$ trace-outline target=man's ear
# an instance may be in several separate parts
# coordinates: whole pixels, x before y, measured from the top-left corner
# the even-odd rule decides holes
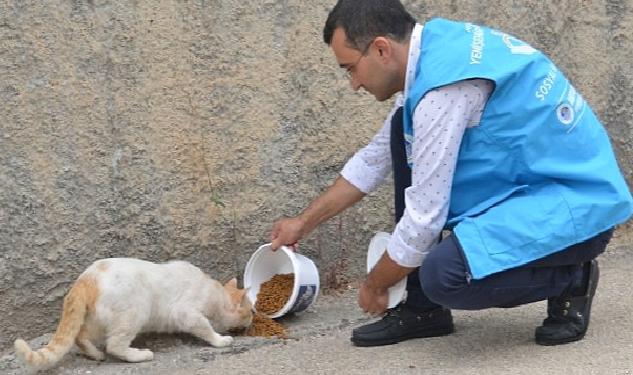
[[[387,57],[391,55],[392,49],[391,43],[390,43],[389,39],[388,39],[384,37],[378,37],[373,40],[374,47],[378,50],[380,57]]]

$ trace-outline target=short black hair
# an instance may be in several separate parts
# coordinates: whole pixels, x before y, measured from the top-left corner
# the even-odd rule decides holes
[[[323,32],[324,43],[331,45],[334,30],[341,26],[345,33],[349,47],[363,51],[377,36],[387,36],[399,42],[404,41],[410,34],[416,22],[414,18],[410,15],[399,0],[339,0],[330,12],[326,21]]]

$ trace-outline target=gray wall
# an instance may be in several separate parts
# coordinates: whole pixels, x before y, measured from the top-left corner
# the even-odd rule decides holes
[[[222,280],[241,273],[250,253],[267,240],[271,222],[277,217],[294,214],[328,185],[351,154],[369,140],[381,124],[389,103],[376,103],[370,95],[352,92],[347,82],[339,78],[331,52],[321,40],[322,23],[335,0],[183,1],[48,1],[0,0],[0,301],[0,350],[18,336],[29,338],[51,331],[57,322],[63,296],[79,273],[97,258],[128,256],[160,261],[176,258],[189,260]],[[433,15],[484,23],[517,35],[548,52],[571,79],[607,125],[627,179],[633,178],[632,132],[633,92],[632,0],[577,1],[438,1],[408,1],[409,8],[421,21]],[[386,186],[357,206],[323,226],[302,244],[302,250],[319,264],[323,288],[335,288],[364,274],[364,252],[373,232],[392,228],[390,187]]]

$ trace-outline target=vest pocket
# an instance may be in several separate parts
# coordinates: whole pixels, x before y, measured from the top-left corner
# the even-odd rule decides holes
[[[482,214],[499,203],[504,201],[515,194],[528,188],[528,185],[519,185],[506,190],[501,193],[491,197],[481,202],[470,208],[465,212],[457,216],[448,219],[446,225],[447,227],[452,228],[464,219],[476,217]]]
[[[547,186],[531,187],[522,191],[495,205],[482,214],[469,220],[470,224],[475,225],[481,238],[477,242],[484,245],[486,251],[491,257],[491,263],[503,264],[501,268],[505,269],[521,265],[560,250],[572,243],[578,242],[575,228],[568,204],[561,194],[557,185],[552,184]]]

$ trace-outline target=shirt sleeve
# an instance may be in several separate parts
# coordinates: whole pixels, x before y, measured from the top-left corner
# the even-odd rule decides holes
[[[388,177],[392,167],[390,141],[391,119],[398,108],[402,106],[403,102],[403,98],[400,94],[396,99],[394,105],[381,128],[368,145],[358,151],[345,165],[340,174],[349,182],[364,193],[371,193]]]
[[[413,119],[414,139],[412,145],[413,168],[412,173],[412,185],[405,190],[405,211],[392,234],[387,250],[390,257],[401,266],[410,267],[420,266],[429,249],[436,241],[444,226],[447,219],[452,180],[462,138],[467,127],[477,126],[487,99],[493,87],[491,81],[481,80],[466,80],[429,91],[422,99],[414,111]]]

